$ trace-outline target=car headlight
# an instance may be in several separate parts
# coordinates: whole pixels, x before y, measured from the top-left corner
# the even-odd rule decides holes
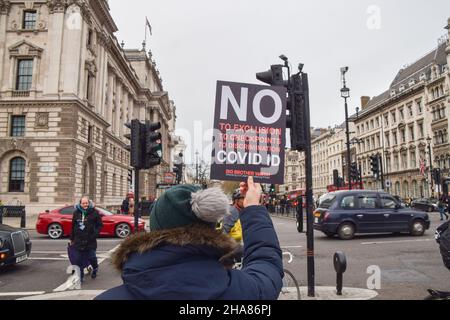
[[[30,238],[28,231],[24,230],[22,230],[23,235],[26,240],[29,240]]]

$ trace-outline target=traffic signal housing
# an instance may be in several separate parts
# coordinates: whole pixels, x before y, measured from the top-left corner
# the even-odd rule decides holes
[[[130,165],[135,168],[140,169],[143,165],[142,160],[143,156],[142,149],[143,149],[142,142],[142,125],[139,120],[133,120],[129,123],[126,123],[125,126],[130,129],[130,133],[123,136],[131,141],[129,145],[124,148],[130,152]]]
[[[373,175],[377,180],[380,175],[379,158],[379,156],[377,155],[372,155],[370,158],[371,168]]]
[[[261,81],[272,86],[285,86],[288,84],[284,81],[283,76],[283,65],[272,65],[270,70],[263,72],[261,72],[256,74],[256,78],[260,81]]]
[[[286,81],[283,77],[283,65],[272,65],[270,70],[256,74],[256,78],[261,81],[272,86],[282,86],[286,88],[288,93],[287,98],[287,119],[286,128],[290,129],[291,149],[299,151],[304,151],[307,142],[306,131],[310,128],[305,128],[305,100],[305,96],[308,92],[306,82],[303,78],[307,76],[300,72],[292,76]]]
[[[359,177],[359,175],[358,164],[355,162],[354,161],[351,165],[351,169],[350,167],[351,173],[351,177],[352,181],[358,181]]]
[[[124,125],[131,130],[130,134],[125,134],[125,138],[130,139],[130,144],[126,148],[130,153],[131,157],[130,162],[131,166],[138,170],[143,169],[149,169],[160,164],[162,160],[162,144],[161,140],[162,138],[161,133],[156,131],[162,127],[160,122],[153,123],[147,122],[144,124],[136,119]]]
[[[162,137],[161,133],[156,131],[161,128],[161,123],[159,122],[154,123],[146,122],[144,129],[145,131],[145,146],[144,165],[144,169],[149,169],[160,164],[162,160],[162,140],[161,142]]]

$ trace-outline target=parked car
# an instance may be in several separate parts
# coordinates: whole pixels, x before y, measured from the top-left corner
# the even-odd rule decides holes
[[[430,222],[428,214],[420,211],[402,207],[402,205],[390,194],[384,192],[356,190],[354,191],[342,191],[330,193],[323,196],[319,199],[319,206],[314,213],[314,229],[321,231],[329,237],[333,237],[337,235],[342,239],[347,240],[352,239],[356,233],[399,233],[404,232],[409,233],[414,236],[422,236],[430,227]]]
[[[72,231],[72,219],[74,210],[75,210],[73,206],[66,206],[57,209],[40,213],[36,225],[36,231],[41,234],[46,234],[53,239],[58,239],[66,236],[70,236]],[[112,237],[125,238],[134,232],[134,217],[125,215],[115,214],[101,207],[96,207],[102,217],[103,227],[100,232],[100,236],[108,236]],[[139,222],[138,231],[145,231],[145,221],[139,218]]]
[[[8,265],[14,265],[26,261],[30,255],[32,244],[28,232],[24,230],[18,228],[14,228],[0,223],[0,268],[4,267]]]
[[[411,202],[411,208],[415,208],[420,210],[428,212],[439,211],[437,201],[438,200],[421,198],[422,199],[416,199]]]

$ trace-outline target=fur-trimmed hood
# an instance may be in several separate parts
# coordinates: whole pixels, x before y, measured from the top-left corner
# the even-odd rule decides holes
[[[137,253],[141,255],[164,245],[179,246],[179,247],[192,246],[197,246],[208,247],[219,252],[220,261],[226,261],[228,256],[233,255],[234,252],[240,248],[234,239],[218,230],[211,229],[211,227],[205,225],[197,224],[191,226],[173,229],[158,231],[153,231],[149,233],[145,233],[134,235],[124,240],[118,249],[114,253],[112,257],[112,262],[116,269],[122,271],[131,254]]]

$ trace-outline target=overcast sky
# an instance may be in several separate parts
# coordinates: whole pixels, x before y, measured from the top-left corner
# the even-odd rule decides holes
[[[285,54],[295,69],[299,62],[305,63],[304,71],[310,76],[311,124],[316,127],[327,127],[342,123],[345,119],[343,101],[339,91],[341,87],[340,67],[349,66],[347,77],[352,96],[350,103],[351,114],[359,104],[361,95],[375,96],[387,90],[399,69],[404,65],[413,62],[437,46],[438,38],[446,34],[445,26],[450,15],[450,0],[421,1],[401,0],[337,0],[317,1],[287,0],[189,0],[110,0],[111,13],[120,30],[116,35],[119,41],[125,41],[125,48],[141,48],[144,37],[145,15],[150,20],[153,33],[148,39],[147,49],[151,49],[162,77],[164,87],[177,107],[177,128],[187,130],[191,135],[188,144],[187,160],[191,159],[195,148],[208,155],[207,147],[211,136],[205,130],[212,127],[215,98],[216,80],[252,83],[259,83],[255,78],[255,73],[268,70],[271,64],[283,63],[277,56]],[[202,128],[194,135],[194,124],[197,120]]]

